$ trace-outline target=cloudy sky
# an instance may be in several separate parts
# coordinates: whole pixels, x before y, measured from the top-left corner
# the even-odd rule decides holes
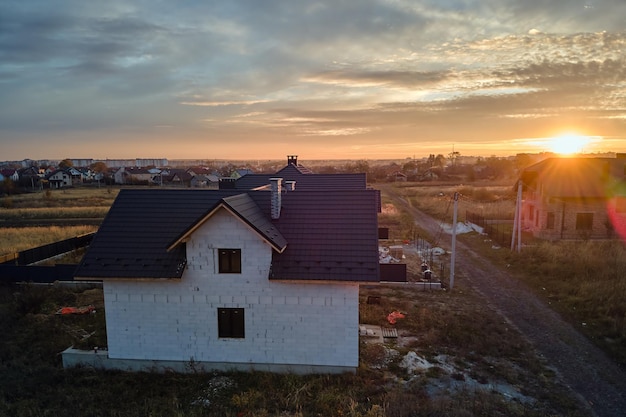
[[[584,152],[626,151],[626,1],[620,0],[343,0],[322,1],[232,0],[149,1],[145,0],[1,0],[0,9],[0,160],[59,158],[127,158],[280,159],[291,153],[303,159],[420,157],[455,150],[464,155],[502,155],[550,150],[549,139],[566,132],[585,138]]]

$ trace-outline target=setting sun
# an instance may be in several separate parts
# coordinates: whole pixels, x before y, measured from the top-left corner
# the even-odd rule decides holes
[[[573,134],[564,134],[559,136],[551,138],[548,146],[552,152],[564,155],[569,155],[581,152],[585,146],[591,142],[590,138],[586,136]]]

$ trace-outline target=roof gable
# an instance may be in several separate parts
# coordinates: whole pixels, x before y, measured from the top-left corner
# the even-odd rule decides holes
[[[173,249],[191,235],[196,230],[213,216],[218,210],[223,208],[241,220],[255,231],[262,238],[267,241],[276,251],[281,252],[287,247],[287,241],[270,221],[248,194],[239,194],[222,198],[220,202],[197,221],[191,225],[168,247],[168,251]]]
[[[314,173],[309,169],[303,166],[291,163],[289,164],[278,171],[277,171],[275,175],[309,175]]]

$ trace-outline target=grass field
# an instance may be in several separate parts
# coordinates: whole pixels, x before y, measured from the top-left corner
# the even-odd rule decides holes
[[[490,183],[467,185],[434,184],[414,183],[405,183],[394,186],[413,206],[438,219],[452,218],[453,193],[458,192],[460,196],[458,204],[459,221],[464,221],[466,211],[476,212],[490,219],[513,219],[514,215],[516,194],[510,184],[494,185]]]
[[[0,375],[0,415],[19,417],[69,415],[110,416],[195,416],[246,417],[289,416],[415,417],[438,416],[466,417],[490,415],[494,416],[531,417],[565,415],[574,417],[587,416],[522,338],[463,285],[459,284],[458,290],[452,293],[438,291],[426,292],[383,286],[362,289],[361,317],[364,323],[383,324],[389,311],[400,308],[407,316],[396,325],[403,338],[384,345],[361,342],[360,366],[356,374],[305,376],[259,372],[156,374],[95,371],[88,369],[61,370],[59,352],[71,345],[86,349],[106,346],[102,291],[98,289],[72,290],[61,287],[24,286],[16,287],[0,286]],[[62,306],[90,305],[96,306],[96,314],[74,316],[61,316],[54,313]],[[410,369],[403,364],[416,354],[434,365],[427,369]],[[366,302],[368,294],[380,297],[380,304],[371,305]]]
[[[543,242],[534,240],[519,253],[507,250],[493,251],[491,243],[485,244],[483,236],[475,234],[459,235],[459,239],[466,242],[496,263],[517,275],[519,279],[529,284],[537,295],[541,297],[620,364],[626,365],[626,282],[626,243],[619,240],[600,241]],[[511,186],[464,186],[438,185],[433,187],[411,184],[403,184],[397,187],[411,204],[448,224],[452,222],[452,212],[449,206],[453,192],[459,192],[467,197],[461,199],[459,205],[459,221],[464,221],[464,208],[471,211],[481,209],[484,217],[496,219],[513,218],[514,208],[513,191]],[[386,224],[407,229],[414,227],[407,215],[399,211],[393,214],[383,214],[382,219]]]
[[[98,226],[84,225],[33,227],[2,227],[3,223],[11,225],[17,222],[25,220],[39,220],[43,222],[50,219],[93,219],[104,218],[119,190],[114,188],[90,188],[73,188],[61,190],[47,190],[42,192],[7,196],[0,198],[0,254],[12,253],[76,236],[96,231]]]
[[[417,292],[382,286],[362,289],[361,322],[384,325],[387,312],[394,310],[404,311],[408,315],[396,325],[406,336],[403,342],[389,345],[361,344],[361,360],[357,375],[325,376],[278,375],[263,373],[166,374],[162,375],[97,372],[88,369],[60,370],[59,352],[71,345],[86,348],[107,345],[101,290],[74,291],[55,287],[20,287],[0,286],[0,366],[0,415],[20,416],[79,415],[102,416],[346,416],[359,417],[444,416],[584,416],[568,393],[556,383],[555,375],[535,356],[522,338],[488,309],[461,281],[454,292]],[[527,248],[520,254],[491,250],[482,236],[472,234],[459,237],[526,281],[557,310],[621,363],[626,363],[625,312],[626,287],[624,283],[626,256],[622,242],[591,242],[547,243]],[[451,220],[451,214],[442,202],[460,187],[439,185],[435,187],[402,187],[410,201],[436,217]],[[410,238],[420,231],[408,215],[388,205],[381,217],[381,223],[389,226],[394,236]],[[506,214],[507,186],[489,187],[483,192],[474,187],[462,194],[473,196],[462,204],[503,204],[495,213],[499,216]],[[99,190],[105,196],[78,193],[66,195],[67,207],[106,207],[112,200],[106,190]],[[94,315],[61,317],[53,314],[60,306],[94,304],[98,310]],[[423,371],[409,372],[401,362],[412,350],[436,365]],[[20,230],[23,236],[52,235],[50,230]],[[27,201],[15,200],[10,210],[26,209]],[[381,304],[371,305],[364,302],[369,295],[381,297]],[[509,387],[518,397],[505,396],[500,387]],[[0,235],[0,246],[9,241]],[[85,231],[70,231],[74,236]]]
[[[104,187],[100,188],[92,187],[79,187],[54,190],[50,189],[38,192],[13,195],[7,196],[0,198],[0,206],[4,208],[26,208],[49,207],[71,207],[110,206],[113,201],[119,192],[119,188],[115,187]]]

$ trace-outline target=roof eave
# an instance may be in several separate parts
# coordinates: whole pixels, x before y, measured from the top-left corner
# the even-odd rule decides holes
[[[92,277],[78,276],[74,276],[73,279],[75,281],[119,281],[123,280],[138,281],[166,281],[181,280],[182,276],[170,277],[124,277],[120,276],[112,277]]]

